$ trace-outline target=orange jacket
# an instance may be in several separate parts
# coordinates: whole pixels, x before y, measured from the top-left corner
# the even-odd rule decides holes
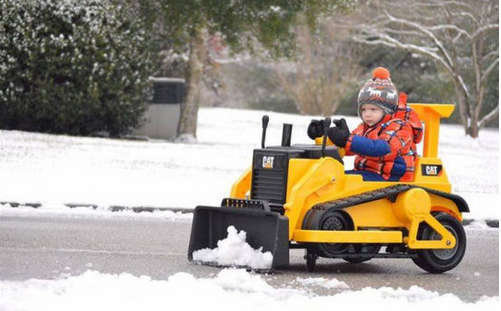
[[[381,175],[386,180],[412,181],[414,177],[415,163],[417,155],[416,149],[415,128],[406,120],[395,118],[395,115],[387,115],[377,124],[371,127],[363,123],[353,130],[346,144],[345,149],[347,155],[356,155],[354,170],[364,170],[374,172]]]

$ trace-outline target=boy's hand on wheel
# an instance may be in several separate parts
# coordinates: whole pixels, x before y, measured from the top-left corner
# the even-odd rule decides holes
[[[324,131],[323,128],[323,120],[312,120],[309,125],[307,131],[307,135],[312,139],[323,136]]]
[[[328,132],[328,136],[329,138],[336,146],[341,147],[345,147],[348,139],[350,135],[350,132],[346,122],[344,118],[339,120],[334,120],[335,127],[333,127],[329,128]]]

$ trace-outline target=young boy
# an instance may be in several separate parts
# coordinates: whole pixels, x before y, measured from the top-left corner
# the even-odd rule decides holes
[[[413,127],[402,118],[397,118],[397,111],[399,107],[397,91],[391,80],[389,70],[378,66],[373,72],[373,77],[365,83],[358,95],[358,113],[363,122],[351,133],[344,119],[334,121],[335,127],[328,128],[328,136],[332,143],[345,149],[346,155],[356,155],[354,169],[345,173],[350,174],[359,174],[367,181],[409,181],[413,180],[416,155],[416,148]],[[314,120],[308,128],[308,134],[312,139],[322,136],[323,132],[318,122]]]

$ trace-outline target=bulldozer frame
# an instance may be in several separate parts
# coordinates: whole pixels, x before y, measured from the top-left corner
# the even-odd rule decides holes
[[[438,157],[438,149],[440,118],[448,118],[454,109],[454,105],[424,104],[410,104],[424,124],[423,154],[417,158],[413,182],[365,182],[360,175],[345,174],[342,159],[345,150],[334,146],[324,137],[317,138],[314,146],[290,146],[290,128],[288,134],[284,131],[282,147],[263,147],[267,121],[263,123],[263,135],[262,148],[254,151],[253,163],[232,186],[229,199],[223,200],[221,207],[196,207],[188,255],[191,261],[193,251],[206,247],[215,247],[215,240],[224,238],[224,231],[229,224],[248,232],[249,244],[271,251],[274,256],[272,268],[288,266],[290,248],[305,248],[308,269],[312,272],[317,257],[339,257],[351,262],[360,262],[376,257],[409,257],[422,268],[433,273],[445,272],[456,266],[464,255],[466,240],[461,224],[463,212],[470,212],[467,203],[460,197],[451,193],[451,187],[443,163]],[[386,246],[386,253],[374,251]],[[452,259],[443,254],[455,253]],[[278,187],[273,181],[281,183]],[[371,251],[362,251],[368,247]]]

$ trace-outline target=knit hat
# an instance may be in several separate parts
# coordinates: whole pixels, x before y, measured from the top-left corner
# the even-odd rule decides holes
[[[361,106],[365,104],[372,104],[381,108],[387,114],[392,114],[396,111],[398,104],[398,96],[397,91],[390,78],[390,72],[385,68],[379,67],[374,69],[372,78],[365,83],[358,95],[358,111],[360,116]]]

